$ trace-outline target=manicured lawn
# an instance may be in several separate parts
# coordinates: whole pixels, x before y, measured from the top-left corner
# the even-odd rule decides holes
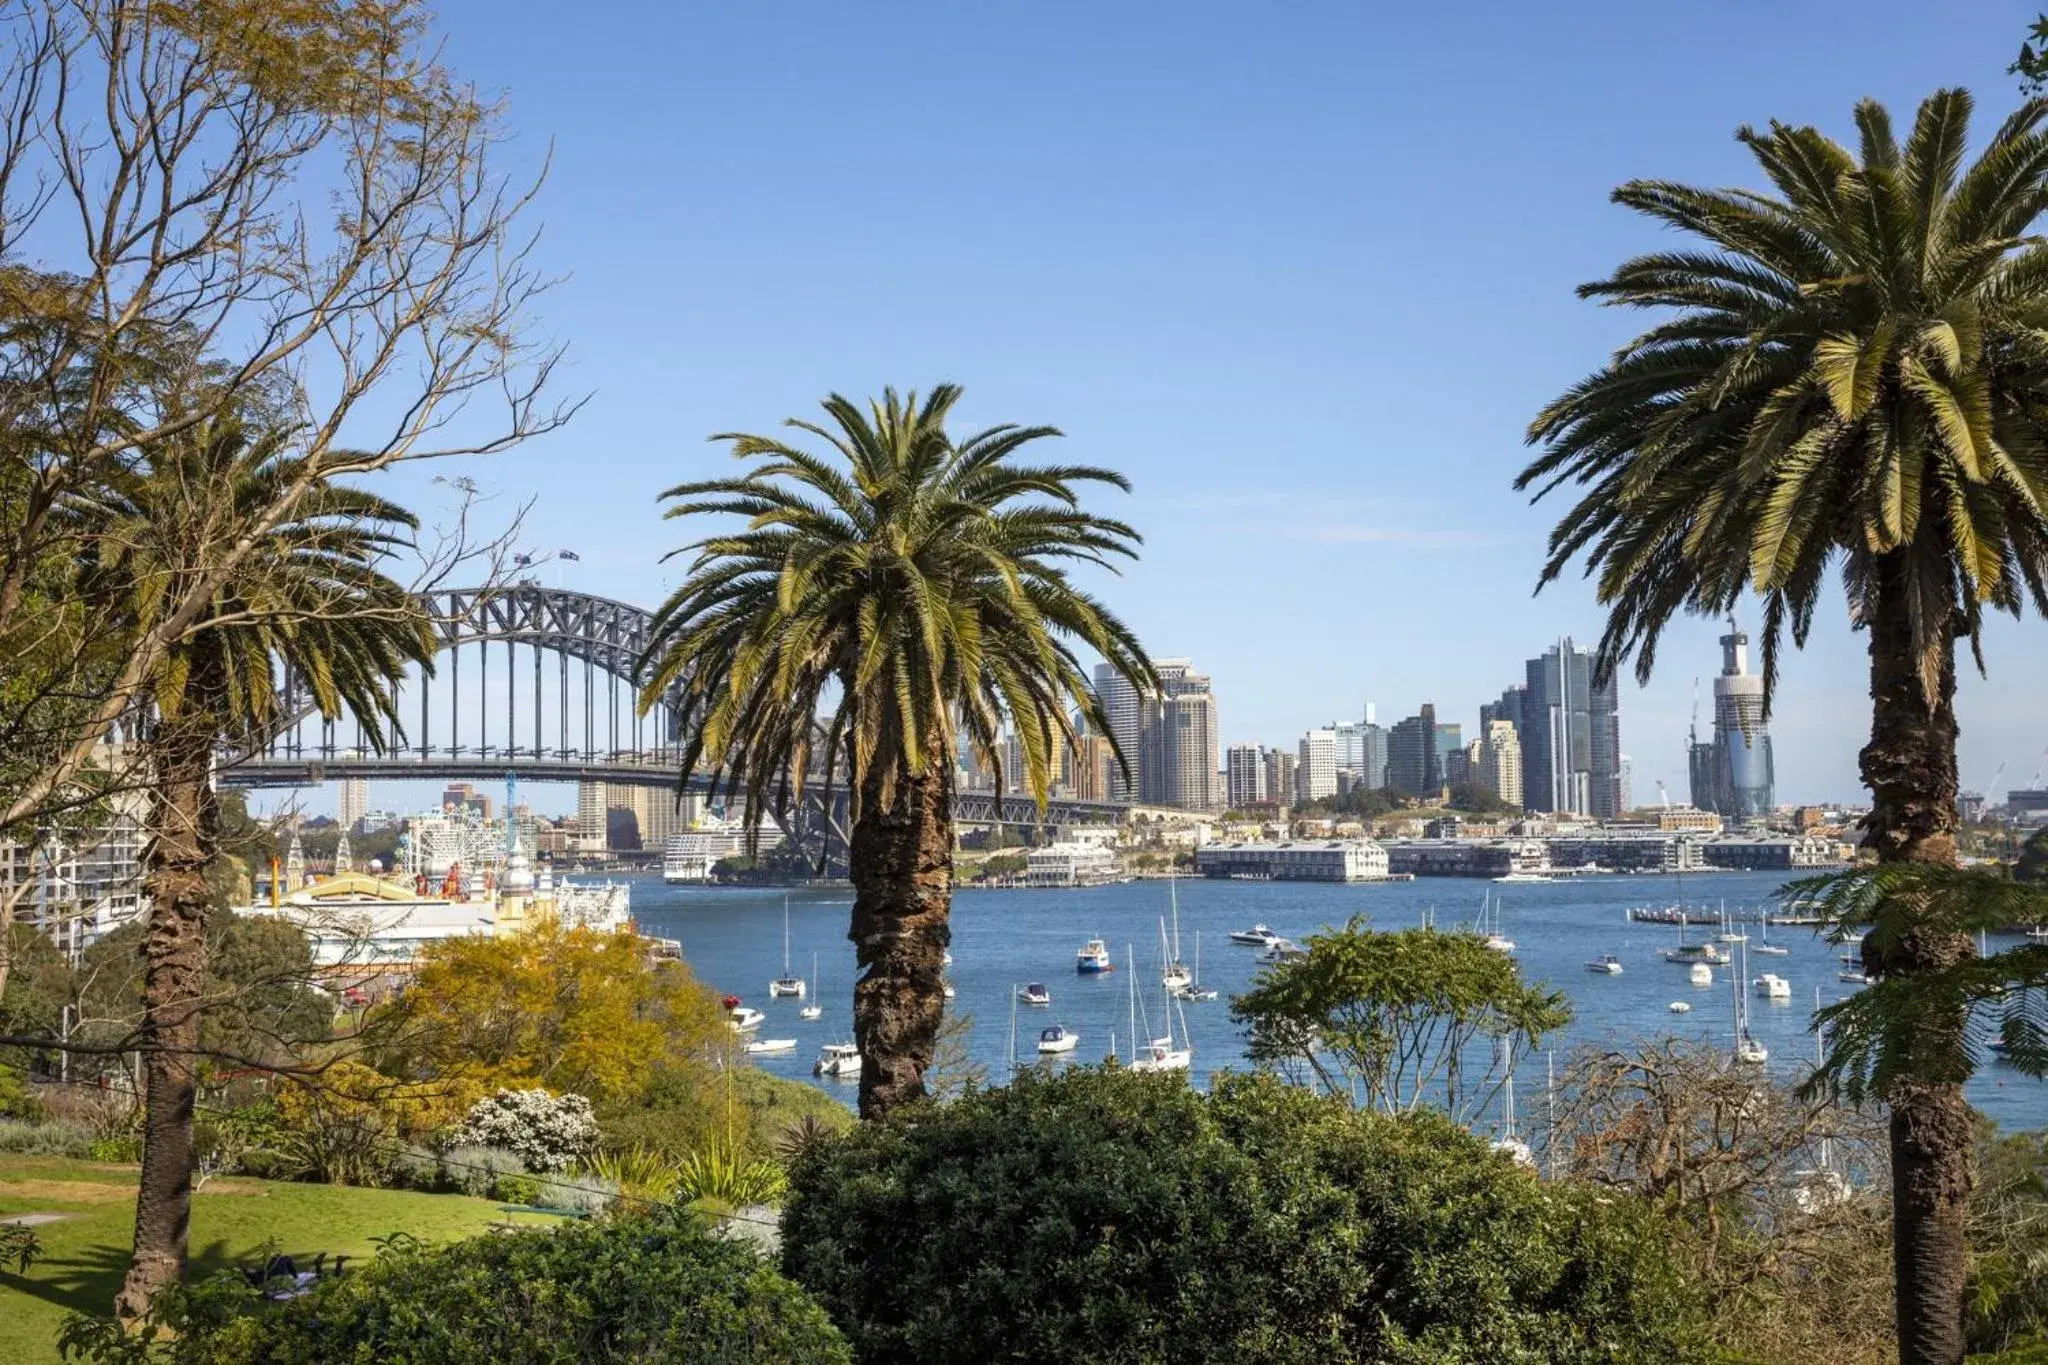
[[[69,1160],[0,1156],[0,1216],[39,1211],[62,1212],[67,1217],[35,1228],[45,1252],[25,1277],[0,1268],[0,1363],[19,1365],[56,1361],[55,1333],[67,1312],[105,1313],[117,1290],[131,1245],[136,1167]],[[196,1196],[190,1244],[195,1275],[251,1261],[268,1243],[304,1264],[320,1251],[364,1256],[375,1250],[371,1239],[401,1230],[431,1242],[480,1234],[495,1220],[551,1222],[548,1218],[504,1214],[499,1203],[460,1196],[236,1179],[216,1179]]]

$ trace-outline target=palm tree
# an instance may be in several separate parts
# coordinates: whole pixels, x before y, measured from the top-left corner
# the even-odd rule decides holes
[[[1803,126],[1739,131],[1776,193],[1635,180],[1616,190],[1615,200],[1704,242],[1636,257],[1580,295],[1667,314],[1537,416],[1529,437],[1544,448],[1516,483],[1540,496],[1569,481],[1585,492],[1552,533],[1545,583],[1582,555],[1610,614],[1598,657],[1605,672],[1631,657],[1647,679],[1661,630],[1678,612],[1719,616],[1751,589],[1762,597],[1766,685],[1785,634],[1804,645],[1831,569],[1840,569],[1853,624],[1868,632],[1872,730],[1859,761],[1873,800],[1864,843],[1883,862],[1956,860],[1955,651],[1959,639],[1977,647],[1985,610],[2048,609],[2048,458],[2042,430],[2048,394],[2048,245],[2024,235],[2048,203],[2048,102],[2024,104],[1966,167],[1970,96],[1952,89],[1926,99],[1902,148],[1879,104],[1858,105],[1856,153]],[[1914,1363],[1960,1360],[1964,1205],[1971,1186],[1970,1116],[1959,1085],[1901,1075],[1889,1087],[1901,1359]],[[1890,976],[1943,969],[1971,952],[1967,936],[1934,927],[1864,948],[1867,968]]]
[[[216,751],[224,740],[250,740],[286,718],[279,669],[301,679],[323,716],[355,715],[374,745],[394,716],[394,685],[409,663],[430,664],[435,646],[431,626],[409,593],[379,570],[413,520],[404,510],[360,490],[316,481],[293,503],[283,493],[303,472],[286,430],[251,431],[238,421],[220,420],[149,452],[144,466],[74,513],[94,521],[95,562],[87,574],[87,592],[143,630],[212,574],[218,582],[151,684],[156,721],[147,739],[150,781],[145,884],[151,904],[144,945],[143,1019],[138,1031],[144,1083],[145,1129],[133,1256],[115,1308],[125,1320],[142,1316],[157,1293],[183,1275],[190,1206],[199,1039],[206,971],[207,868],[218,855],[219,817],[210,779]],[[253,549],[224,575],[216,568],[226,547],[253,538]],[[276,525],[267,518],[281,503],[290,509]]]
[[[1004,717],[1015,727],[1029,789],[1044,802],[1060,746],[1074,741],[1073,708],[1099,733],[1112,733],[1071,645],[1083,641],[1135,684],[1157,682],[1136,637],[1100,603],[1072,583],[1067,567],[1134,558],[1141,537],[1128,525],[1081,510],[1076,484],[1129,485],[1118,473],[1080,465],[1020,466],[1013,458],[1030,442],[1060,434],[1048,427],[997,426],[956,443],[944,426],[961,390],[942,384],[922,403],[891,390],[865,410],[835,393],[823,405],[831,423],[787,422],[831,449],[822,455],[762,435],[720,434],[737,459],[763,461],[744,476],[682,484],[665,492],[669,517],[743,516],[743,528],[708,535],[673,553],[694,555],[688,578],[656,613],[644,662],[643,710],[676,688],[685,738],[683,777],[703,766],[717,787],[743,788],[749,825],[801,798],[804,782],[845,780],[852,826],[848,853],[856,893],[849,934],[864,972],[855,990],[854,1037],[862,1055],[860,1112],[871,1118],[921,1094],[943,1008],[941,966],[949,935],[953,775],[962,740],[1000,774]]]

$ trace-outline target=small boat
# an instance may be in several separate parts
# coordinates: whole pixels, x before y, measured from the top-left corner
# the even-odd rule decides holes
[[[856,1046],[848,1044],[828,1044],[823,1047],[814,1065],[814,1075],[845,1078],[860,1075],[862,1061],[861,1056]]]
[[[1745,1031],[1739,1038],[1736,1047],[1736,1054],[1738,1061],[1750,1065],[1761,1065],[1768,1060],[1768,1049]]]
[[[1169,987],[1169,992],[1172,997],[1179,1000],[1200,1002],[1217,999],[1218,993],[1214,988],[1206,988],[1200,985],[1201,949],[1201,937],[1199,929],[1196,934],[1196,950],[1194,970],[1192,979],[1179,987]]]
[[[1756,994],[1771,1000],[1790,1000],[1791,994],[1789,982],[1783,977],[1773,973],[1764,973],[1755,979],[1753,986]]]
[[[1869,976],[1860,970],[1851,969],[1838,972],[1837,976],[1838,980],[1845,983],[1861,985],[1869,983]]]
[[[1231,931],[1228,936],[1231,942],[1247,946],[1268,947],[1282,937],[1262,922],[1254,925],[1252,929]]]
[[[949,949],[942,950],[942,965],[948,967],[954,965],[954,958]]]
[[[729,1012],[729,1021],[733,1031],[743,1033],[759,1028],[765,1020],[765,1016],[761,1011],[743,1006],[735,1006]]]
[[[762,1039],[749,1043],[746,1048],[746,1052],[753,1055],[776,1054],[793,1052],[797,1045],[797,1040],[792,1038],[777,1038],[775,1039]]]
[[[1160,923],[1162,950],[1165,961],[1162,971],[1162,984],[1171,994],[1192,985],[1195,976],[1181,959],[1178,932],[1177,879],[1169,876],[1169,885],[1173,920],[1172,933],[1169,941],[1166,921],[1162,916]]]
[[[1488,918],[1486,901],[1483,899],[1479,930],[1483,937],[1484,945],[1491,950],[1502,953],[1514,953],[1517,945],[1502,934],[1500,927],[1498,902],[1493,904],[1490,929]]]
[[[1587,970],[1598,973],[1609,974],[1621,974],[1623,970],[1623,965],[1616,955],[1608,954],[1597,959],[1589,961],[1585,964]]]
[[[1268,964],[1280,963],[1306,955],[1306,950],[1286,938],[1277,938],[1254,956],[1256,962]]]
[[[804,998],[806,991],[806,982],[793,974],[790,965],[790,922],[788,897],[784,896],[784,937],[785,957],[783,974],[769,983],[769,994],[771,998],[789,997]]]
[[[1510,1041],[1506,1046],[1503,1073],[1502,1135],[1490,1144],[1491,1151],[1525,1167],[1534,1169],[1536,1164],[1533,1152],[1529,1145],[1516,1135],[1515,1128],[1513,1048]]]
[[[942,994],[944,999],[951,1000],[956,998],[956,989],[950,981],[942,981]]]
[[[1678,947],[1662,950],[1666,960],[1682,965],[1700,964],[1711,965],[1728,965],[1729,955],[1711,942],[1696,944],[1685,944]]]
[[[799,1012],[800,1018],[804,1020],[816,1020],[822,1016],[822,1006],[815,1002],[804,1005]],[[813,974],[811,980],[814,988],[813,995],[815,1001],[816,987],[819,980],[817,956],[814,952]]]
[[[1033,1006],[1049,1006],[1052,1002],[1049,990],[1041,983],[1032,982],[1017,993],[1017,999],[1023,1004]]]
[[[1130,1064],[1130,1069],[1135,1072],[1165,1072],[1190,1070],[1191,1065],[1191,1050],[1186,1048],[1173,1048],[1171,1039],[1156,1039],[1140,1048]]]
[[[1709,986],[1713,984],[1712,969],[1706,962],[1695,962],[1691,967],[1689,973],[1689,983],[1698,986]]]
[[[1692,1007],[1689,1003],[1682,1001],[1673,1001],[1668,1007],[1669,1012],[1675,1014],[1682,1014],[1689,1013]]]
[[[1079,1037],[1077,1033],[1066,1030],[1063,1026],[1055,1024],[1041,1031],[1036,1050],[1041,1054],[1049,1055],[1073,1052],[1078,1045]]]
[[[1768,1050],[1751,1035],[1747,1001],[1740,988],[1740,976],[1746,973],[1746,954],[1739,973],[1731,973],[1731,991],[1734,1027],[1736,1036],[1735,1056],[1738,1063],[1746,1065],[1761,1065],[1768,1060]]]
[[[1522,872],[1514,872],[1491,879],[1498,884],[1546,884],[1554,882],[1554,878],[1541,874]]]
[[[1114,970],[1110,954],[1103,940],[1096,938],[1088,941],[1078,953],[1076,967],[1078,974],[1095,974],[1106,973]]]
[[[1763,955],[1778,956],[1789,956],[1790,950],[1783,946],[1770,943],[1768,937],[1768,930],[1771,922],[1769,915],[1761,916],[1762,933],[1761,940],[1750,947],[1750,951]]]

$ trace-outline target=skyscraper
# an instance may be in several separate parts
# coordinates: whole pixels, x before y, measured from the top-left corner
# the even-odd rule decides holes
[[[1258,745],[1238,744],[1229,747],[1226,753],[1226,794],[1228,806],[1233,809],[1243,809],[1266,799],[1266,772],[1262,754]]]
[[[361,778],[347,778],[340,782],[337,797],[337,822],[344,833],[353,832],[368,812],[368,782]]]
[[[1574,647],[1569,636],[1526,665],[1527,682],[1521,729],[1525,807],[1531,811],[1581,814],[1606,819],[1621,814],[1618,696],[1614,680],[1595,686],[1591,651]]]
[[[1384,786],[1407,795],[1435,797],[1443,785],[1441,757],[1437,747],[1434,704],[1423,704],[1418,714],[1398,722],[1387,735],[1388,757]]]
[[[1135,692],[1139,734],[1130,752],[1137,778],[1136,794],[1143,803],[1209,811],[1220,806],[1220,723],[1210,678],[1194,671],[1190,659],[1154,660],[1161,688],[1153,696]],[[1111,712],[1112,727],[1118,718]]]
[[[1131,801],[1139,798],[1142,780],[1141,748],[1143,732],[1142,699],[1139,691],[1111,665],[1102,662],[1095,670],[1095,690],[1101,702],[1110,733],[1129,770],[1127,775],[1122,765],[1112,764],[1108,796],[1111,801]]]
[[[1482,740],[1477,780],[1503,802],[1518,807],[1523,805],[1524,795],[1521,746],[1513,720],[1498,718],[1485,723],[1486,734]]]
[[[1277,748],[1264,752],[1267,798],[1280,806],[1294,805],[1299,799],[1296,790],[1296,757],[1284,749]]]
[[[577,829],[584,848],[602,849],[606,847],[608,794],[606,784],[600,781],[584,780],[579,782]]]
[[[1297,785],[1302,801],[1313,801],[1337,794],[1336,735],[1332,729],[1320,729],[1309,732],[1299,741],[1297,755]]]
[[[1692,804],[1718,813],[1731,823],[1767,818],[1775,803],[1773,749],[1763,716],[1763,680],[1748,671],[1747,636],[1730,617],[1730,633],[1719,638],[1723,651],[1723,672],[1714,682],[1715,716],[1713,743],[1701,744],[1696,733],[1689,739]]]

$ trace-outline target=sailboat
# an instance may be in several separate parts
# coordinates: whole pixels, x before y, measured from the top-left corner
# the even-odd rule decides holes
[[[1741,983],[1746,973],[1746,952],[1739,970],[1730,974],[1733,1000],[1736,1038],[1735,1055],[1738,1062],[1751,1065],[1761,1065],[1768,1060],[1768,1050],[1750,1033],[1747,1006]]]
[[[1200,1002],[1217,999],[1217,989],[1201,987],[1201,932],[1197,930],[1195,941],[1196,947],[1194,971],[1191,980],[1185,985],[1171,992],[1179,1000]]]
[[[1768,914],[1760,916],[1761,926],[1761,941],[1751,945],[1750,950],[1759,954],[1774,956],[1789,956],[1790,948],[1770,943],[1768,937],[1768,929],[1770,921]]]
[[[1720,918],[1721,924],[1718,940],[1724,943],[1739,943],[1747,941],[1747,935],[1736,928],[1726,909],[1725,900],[1720,904]]]
[[[781,976],[770,982],[769,991],[771,998],[786,997],[804,998],[806,994],[806,982],[800,977],[793,975],[790,965],[790,922],[788,896],[784,900],[784,968]]]
[[[1845,1175],[1833,1167],[1830,1139],[1824,1135],[1820,1138],[1817,1166],[1792,1172],[1795,1204],[1802,1213],[1813,1214],[1840,1203],[1851,1195],[1852,1189]],[[1816,1025],[1816,1069],[1825,1065],[1825,1027]],[[1821,990],[1816,986],[1814,994],[1816,1016],[1821,1008]]]
[[[1181,960],[1178,934],[1177,879],[1169,876],[1169,884],[1173,923],[1171,941],[1168,940],[1165,920],[1161,919],[1162,951],[1168,959],[1162,971],[1162,984],[1170,992],[1180,991],[1192,983],[1193,975]]]
[[[1514,1084],[1514,1060],[1512,1040],[1505,1038],[1502,1042],[1505,1055],[1503,1086],[1503,1121],[1502,1136],[1491,1144],[1491,1149],[1517,1163],[1533,1169],[1535,1165],[1533,1150],[1515,1134]]]
[[[1165,1035],[1135,1047],[1131,1068],[1134,1072],[1165,1072],[1190,1070],[1192,1050],[1189,1046],[1176,1047],[1172,1024],[1173,999],[1169,993],[1165,1000],[1167,1012]],[[1135,986],[1135,951],[1127,944],[1127,956],[1133,969],[1130,988],[1133,1039],[1140,1037],[1137,1026],[1138,1001]],[[1183,1018],[1181,1033],[1184,1043],[1187,1029]]]
[[[1493,902],[1491,928],[1488,927],[1487,910],[1487,895],[1483,892],[1482,909],[1479,930],[1484,936],[1484,944],[1487,948],[1504,953],[1513,953],[1517,946],[1514,941],[1506,938],[1500,931],[1500,906],[1497,900]]]
[[[818,967],[818,959],[815,953],[811,983],[814,993],[813,1002],[802,1007],[799,1012],[800,1018],[806,1020],[816,1020],[822,1016],[822,1005],[815,998],[822,995]]]

